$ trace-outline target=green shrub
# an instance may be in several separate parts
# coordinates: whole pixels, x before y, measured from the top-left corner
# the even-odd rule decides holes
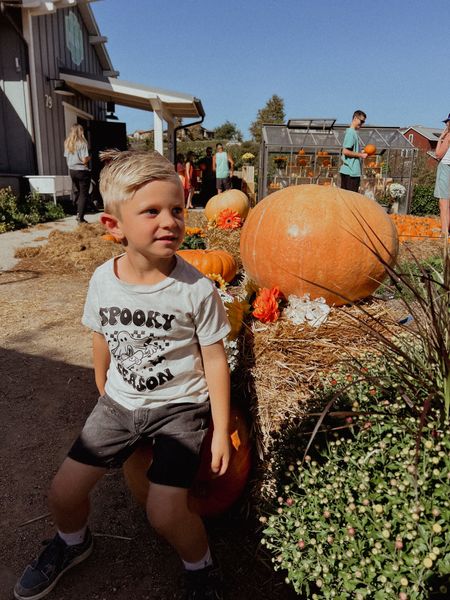
[[[26,226],[25,219],[25,215],[20,210],[18,206],[17,199],[12,191],[13,190],[9,187],[7,188],[0,189],[0,231],[4,232],[20,228]]]
[[[416,185],[414,187],[410,214],[417,215],[432,215],[439,214],[439,203],[438,199],[434,197],[434,186]]]
[[[276,512],[268,518],[263,542],[274,555],[274,568],[287,570],[287,580],[299,594],[304,593],[309,598],[364,599],[387,600],[398,598],[405,600],[424,600],[433,588],[445,587],[445,579],[450,573],[450,512],[449,505],[450,439],[447,433],[450,422],[439,420],[438,414],[432,412],[419,443],[420,450],[416,484],[416,448],[419,417],[411,415],[394,387],[388,395],[364,379],[352,383],[352,388],[345,387],[354,376],[344,369],[329,379],[323,392],[325,398],[333,396],[340,385],[342,392],[339,409],[352,411],[353,416],[346,416],[346,428],[341,424],[323,447],[316,444],[314,457],[308,456],[304,464],[294,459],[285,470],[283,485],[280,485]],[[366,366],[374,380],[391,379],[396,369],[385,359],[376,359]]]
[[[273,499],[264,542],[274,555],[275,568],[287,569],[287,579],[298,593],[306,592],[308,598],[337,598],[341,600],[426,600],[435,592],[447,599],[450,570],[450,435],[450,256],[444,247],[442,259],[425,267],[416,261],[417,272],[404,272],[383,262],[391,279],[391,287],[399,293],[399,301],[412,323],[411,328],[385,318],[371,316],[362,304],[358,306],[361,316],[352,316],[370,337],[372,354],[342,362],[335,374],[322,380],[322,387],[311,401],[313,406],[325,407],[314,429],[322,435],[314,440],[309,431],[307,444],[305,430],[295,425],[285,430],[274,446],[270,465],[278,492]],[[299,459],[307,451],[311,453],[304,463]]]
[[[180,247],[181,250],[188,249],[205,249],[206,245],[205,241],[202,235],[196,233],[194,234],[187,234],[184,239]]]
[[[0,189],[0,233],[35,225],[38,223],[64,218],[65,214],[63,209],[60,205],[56,205],[51,201],[43,202],[41,196],[35,193],[30,194],[22,198],[17,198],[10,187]]]

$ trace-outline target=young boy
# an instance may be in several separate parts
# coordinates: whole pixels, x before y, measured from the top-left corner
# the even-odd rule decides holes
[[[340,169],[341,181],[341,188],[355,192],[359,191],[361,175],[361,159],[367,158],[367,153],[359,152],[359,140],[356,131],[362,127],[366,120],[366,114],[360,110],[356,110],[353,115],[350,127],[346,129],[343,144],[342,156],[343,164]]]
[[[229,371],[222,341],[230,329],[222,303],[213,283],[175,254],[184,237],[184,197],[182,185],[171,163],[157,153],[127,151],[110,154],[111,160],[101,173],[100,184],[105,210],[100,219],[107,230],[123,242],[125,253],[106,262],[96,270],[90,282],[82,322],[93,330],[93,358],[96,384],[100,394],[99,400],[52,482],[49,497],[51,512],[58,531],[41,555],[27,567],[13,590],[18,600],[37,600],[48,594],[65,571],[89,556],[93,543],[87,524],[89,512],[89,493],[108,468],[121,466],[141,438],[153,439],[153,461],[147,475],[150,481],[147,503],[149,524],[170,543],[183,561],[188,599],[221,599],[220,575],[212,560],[202,519],[188,509],[187,495],[198,468],[200,447],[209,424],[210,410],[214,427],[211,470],[218,475],[224,474],[229,464]]]

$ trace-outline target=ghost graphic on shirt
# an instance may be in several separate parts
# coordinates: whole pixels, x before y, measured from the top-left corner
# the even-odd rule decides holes
[[[157,353],[160,348],[157,342],[153,341],[151,337],[145,338],[146,339],[135,338],[126,331],[120,331],[117,336],[117,344],[111,351],[117,362],[127,369],[132,369],[133,367],[141,365],[144,360],[147,362]]]

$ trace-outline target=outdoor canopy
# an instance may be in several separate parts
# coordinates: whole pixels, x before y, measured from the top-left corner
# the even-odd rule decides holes
[[[69,88],[91,99],[114,103],[122,106],[154,112],[154,139],[155,149],[163,154],[163,120],[167,121],[170,140],[174,136],[175,119],[198,118],[203,119],[205,115],[201,101],[196,97],[186,94],[146,86],[110,77],[102,77],[98,78],[60,71],[59,78],[65,82]]]

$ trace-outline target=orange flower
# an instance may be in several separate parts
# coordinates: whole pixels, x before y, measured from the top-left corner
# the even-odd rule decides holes
[[[228,208],[221,211],[218,216],[217,221],[217,226],[221,229],[234,229],[238,228],[242,226],[242,220],[239,214],[235,211],[229,208]]]
[[[278,287],[271,288],[273,289],[261,288],[253,304],[253,316],[264,323],[275,322],[278,318],[280,313],[279,308],[279,301],[281,300],[282,296]]]
[[[204,237],[204,233],[201,227],[186,227],[185,230],[185,234],[188,236],[198,235],[202,237]]]

